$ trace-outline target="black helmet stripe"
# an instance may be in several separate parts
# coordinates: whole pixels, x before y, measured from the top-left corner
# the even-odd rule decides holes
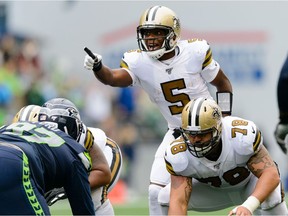
[[[150,17],[150,21],[153,21],[155,19],[157,11],[161,6],[154,6],[150,8],[147,13],[146,18],[145,20],[148,21]]]

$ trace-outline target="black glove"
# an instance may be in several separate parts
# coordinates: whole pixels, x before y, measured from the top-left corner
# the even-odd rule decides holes
[[[287,142],[288,140],[288,124],[283,124],[279,123],[278,125],[277,123],[276,129],[274,133],[275,138],[282,151],[286,154],[287,152],[287,143],[285,143],[285,141]],[[286,139],[284,138],[287,137]]]
[[[57,202],[59,200],[68,198],[67,197],[65,191],[63,187],[59,188],[55,188],[45,193],[45,198],[48,205],[50,206]]]

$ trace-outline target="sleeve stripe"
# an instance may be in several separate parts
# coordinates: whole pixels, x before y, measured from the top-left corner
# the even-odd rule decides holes
[[[212,59],[212,52],[210,48],[209,48],[206,53],[205,60],[202,65],[202,70],[208,65],[211,63]]]
[[[254,152],[257,150],[260,144],[262,139],[261,138],[261,133],[257,128],[256,132],[256,136],[255,139],[253,143],[253,148]]]
[[[87,129],[87,134],[85,140],[85,144],[84,144],[86,149],[89,150],[92,146],[94,142],[94,137],[89,129],[88,131]]]
[[[173,169],[173,168],[169,162],[165,159],[166,164],[166,168],[169,173],[173,175],[177,175],[176,174]]]
[[[121,68],[124,68],[129,69],[128,64],[123,60],[121,60],[120,65]]]
[[[106,145],[110,147],[112,150],[113,154],[113,158],[110,166],[111,174],[111,180],[108,187],[107,186],[108,191],[110,187],[114,182],[121,171],[122,165],[122,158],[121,151],[119,147],[113,139],[107,138],[107,140]]]

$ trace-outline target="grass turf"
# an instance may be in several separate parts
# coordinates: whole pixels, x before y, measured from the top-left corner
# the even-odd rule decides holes
[[[148,202],[147,197],[143,197],[133,201],[127,202],[124,204],[113,204],[115,215],[119,216],[130,215],[128,216],[137,215],[137,216],[144,215],[149,215]],[[69,204],[67,200],[61,200],[56,203],[52,206],[50,208],[52,216],[53,215],[72,215]],[[210,212],[201,212],[189,211],[189,215],[197,215],[201,216],[206,215],[206,216],[211,215],[228,215],[229,210],[233,209],[231,208],[227,209],[225,209],[220,211]]]

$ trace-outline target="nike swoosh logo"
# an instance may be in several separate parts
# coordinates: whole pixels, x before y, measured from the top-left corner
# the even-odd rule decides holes
[[[255,134],[255,130],[252,126],[252,133]]]

